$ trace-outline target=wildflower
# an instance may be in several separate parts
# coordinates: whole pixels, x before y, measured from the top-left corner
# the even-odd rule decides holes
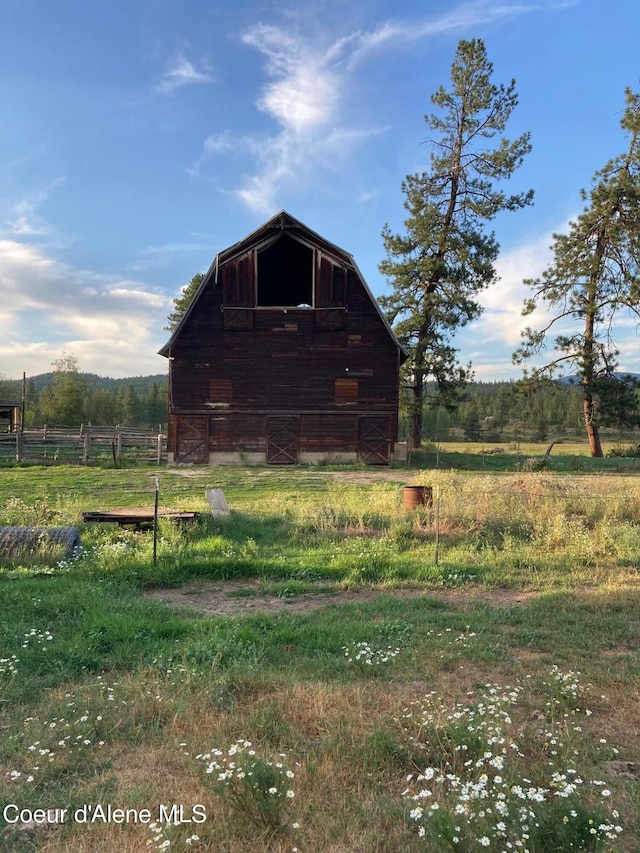
[[[524,777],[506,785],[504,778],[513,779],[510,756],[514,753],[518,760],[526,757],[517,742],[509,740],[506,727],[513,724],[508,708],[517,703],[521,688],[501,691],[496,685],[487,685],[480,701],[465,707],[458,703],[450,713],[429,698],[425,700],[422,714],[415,710],[405,716],[407,728],[418,724],[421,739],[426,739],[423,731],[434,732],[429,739],[433,748],[444,746],[441,768],[427,768],[418,776],[410,775],[406,779],[409,786],[403,795],[419,803],[431,800],[426,812],[416,804],[410,815],[416,821],[419,836],[425,838],[431,831],[438,850],[436,825],[427,819],[437,809],[447,810],[449,820],[465,821],[469,833],[475,828],[489,829],[488,820],[493,822],[493,833],[476,834],[476,845],[491,848],[493,837],[502,839],[501,851],[518,849],[527,851],[533,829],[542,827],[548,819],[551,797],[578,798],[585,783],[575,766],[562,771],[555,770],[551,761],[547,787]],[[578,710],[559,715],[553,711],[558,705],[557,695],[578,695],[579,683],[574,673],[567,677],[557,670],[555,674],[555,693],[548,707],[552,708],[546,731],[539,732],[548,755],[566,752],[565,737],[575,731],[567,722]],[[596,841],[615,840],[623,829],[614,822],[618,814],[612,810],[611,820],[591,821],[589,831]],[[558,815],[561,829],[577,816],[577,809]],[[464,834],[458,826],[448,839],[454,844],[464,843]],[[602,781],[595,781],[605,799],[611,797],[611,792]],[[474,738],[469,744],[458,742],[463,728]],[[489,766],[505,772],[491,776]],[[469,752],[469,760],[460,761],[465,752]],[[539,779],[539,766],[532,778]],[[497,744],[504,751],[495,753]],[[416,792],[414,780],[421,785]]]

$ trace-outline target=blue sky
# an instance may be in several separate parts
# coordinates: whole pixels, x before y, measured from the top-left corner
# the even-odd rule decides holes
[[[607,160],[624,150],[626,140],[619,126],[625,86],[639,87],[639,0],[618,0],[604,7],[601,0],[315,0],[234,0],[112,0],[102,3],[79,0],[0,0],[0,374],[12,379],[47,371],[62,353],[76,355],[81,370],[116,377],[165,372],[167,362],[156,353],[169,336],[163,329],[174,298],[195,273],[206,270],[217,252],[236,242],[282,208],[352,254],[376,296],[388,288],[377,267],[384,254],[381,233],[385,223],[400,231],[405,215],[401,183],[406,174],[429,168],[424,114],[431,111],[430,94],[447,83],[458,39],[483,38],[498,82],[516,81],[520,101],[507,131],[510,137],[531,130],[533,151],[508,185],[512,192],[535,189],[535,207],[499,217],[493,224],[500,246],[500,283],[483,294],[484,315],[457,338],[462,362],[472,361],[480,380],[517,377],[510,355],[518,343],[525,277],[539,275],[548,261],[551,236],[581,210],[580,191]],[[622,368],[640,373],[640,351],[634,326],[628,321],[618,329]]]

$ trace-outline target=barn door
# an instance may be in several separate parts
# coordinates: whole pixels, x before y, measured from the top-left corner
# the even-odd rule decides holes
[[[267,464],[280,465],[296,465],[298,460],[298,418],[294,417],[267,417]]]
[[[176,425],[176,445],[175,462],[208,464],[209,458],[209,421],[207,417],[194,418],[178,417]]]
[[[389,464],[391,443],[390,432],[390,418],[386,416],[364,416],[359,418],[359,440],[358,451],[360,460],[366,464],[377,465],[384,465]]]

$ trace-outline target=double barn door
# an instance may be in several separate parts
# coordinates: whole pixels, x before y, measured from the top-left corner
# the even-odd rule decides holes
[[[375,465],[389,465],[391,454],[391,425],[389,416],[361,416],[358,420],[358,458],[366,464]],[[295,465],[298,461],[299,439],[299,420],[297,416],[267,417],[267,463],[275,465]],[[337,452],[344,448],[335,447]]]

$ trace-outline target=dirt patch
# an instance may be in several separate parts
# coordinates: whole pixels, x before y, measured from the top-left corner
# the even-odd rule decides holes
[[[495,607],[508,607],[521,605],[538,593],[507,590],[434,590],[414,589],[392,590],[382,589],[360,590],[345,590],[319,584],[317,589],[293,595],[282,594],[278,595],[268,591],[264,582],[248,579],[240,581],[223,581],[201,582],[174,589],[157,589],[146,592],[145,597],[163,601],[173,606],[191,609],[209,616],[244,616],[258,613],[275,614],[284,612],[302,614],[327,606],[339,604],[362,604],[382,595],[400,598],[437,598],[462,608],[479,601]]]
[[[407,483],[411,478],[415,476],[415,472],[401,469],[386,469],[374,469],[363,471],[337,471],[331,472],[331,479],[341,482],[360,484],[369,484],[377,482],[392,482]]]

